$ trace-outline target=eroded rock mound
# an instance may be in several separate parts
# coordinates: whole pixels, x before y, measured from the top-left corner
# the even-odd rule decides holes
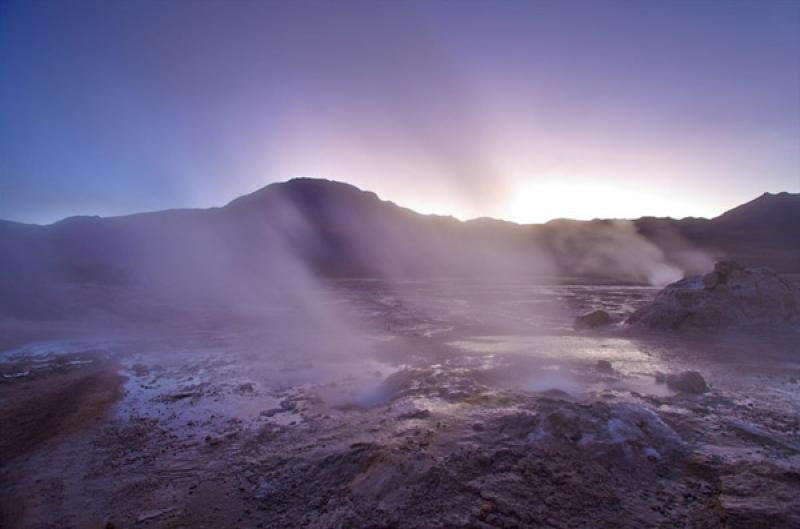
[[[413,424],[397,425],[400,429],[378,441],[346,443],[333,432],[325,433],[326,441],[251,464],[244,472],[243,488],[252,490],[253,507],[268,516],[266,527],[360,527],[364,528],[549,527],[675,527],[688,518],[697,519],[711,513],[716,500],[710,487],[696,485],[683,473],[689,453],[683,439],[653,409],[633,403],[575,403],[545,399],[532,401],[518,409],[487,414],[479,412],[452,421],[436,413]],[[671,509],[652,509],[654,498]],[[694,527],[718,527],[713,522]],[[679,501],[690,494],[692,501]]]
[[[657,296],[653,302],[639,309],[628,319],[628,323],[638,326],[659,329],[681,329],[686,328],[709,329],[722,329],[732,327],[768,327],[800,324],[800,295],[797,288],[768,268],[747,268],[733,261],[719,261],[713,271],[703,276],[693,276],[668,285]]]

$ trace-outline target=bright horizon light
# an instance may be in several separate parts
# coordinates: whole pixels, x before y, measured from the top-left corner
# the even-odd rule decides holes
[[[720,213],[711,211],[700,213],[672,197],[651,192],[610,185],[557,180],[553,179],[518,184],[509,198],[502,218],[514,222],[522,224],[543,223],[560,218],[579,220],[588,220],[602,218],[634,219],[646,216],[681,218],[691,216],[713,217]]]
[[[798,2],[693,3],[584,2],[578,10],[569,2],[438,2],[274,3],[270,2],[198,3],[42,2],[11,1],[0,7],[0,119],[0,220],[47,223],[72,215],[118,215],[163,209],[214,207],[271,183],[306,174],[346,182],[416,211],[463,218],[491,217],[522,222],[545,222],[553,218],[714,216],[769,191],[800,192],[800,111]]]

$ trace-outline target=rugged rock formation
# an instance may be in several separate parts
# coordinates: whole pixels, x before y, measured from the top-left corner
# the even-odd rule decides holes
[[[703,276],[693,276],[668,285],[659,293],[654,301],[638,310],[628,319],[628,323],[644,327],[659,329],[682,329],[686,328],[719,329],[734,327],[768,327],[800,324],[800,294],[796,287],[767,268],[746,268],[733,261],[719,261],[713,271]]]

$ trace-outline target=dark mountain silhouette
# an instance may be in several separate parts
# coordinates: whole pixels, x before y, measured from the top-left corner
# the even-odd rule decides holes
[[[678,233],[687,241],[693,245],[736,260],[748,266],[767,266],[780,273],[800,273],[800,237],[798,233],[800,226],[800,194],[783,192],[778,194],[765,193],[756,199],[732,209],[713,219],[690,218],[681,220],[644,218],[636,221],[639,231],[646,237],[658,242],[662,239],[660,235],[666,232]]]
[[[347,184],[315,179],[297,179],[265,187],[219,208],[172,210],[116,217],[71,217],[44,227],[0,220],[0,315],[25,318],[67,317],[103,311],[159,317],[157,307],[249,302],[257,304],[261,299],[294,295],[297,285],[317,276],[410,278],[467,277],[533,280],[567,276],[633,282],[665,282],[676,274],[702,272],[716,257],[727,256],[750,266],[768,265],[780,272],[800,272],[800,243],[794,232],[800,224],[800,195],[792,194],[763,195],[714,219],[681,219],[645,218],[634,221],[599,220],[584,221],[557,220],[541,225],[521,225],[487,218],[463,222],[450,217],[419,214]]]
[[[751,201],[726,212],[715,219],[718,224],[731,228],[754,229],[783,229],[790,230],[800,225],[800,194],[793,194],[785,192],[774,194],[766,193]]]

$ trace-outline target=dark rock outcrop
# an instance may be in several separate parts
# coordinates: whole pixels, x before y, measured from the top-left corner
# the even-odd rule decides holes
[[[695,371],[686,371],[678,374],[670,374],[666,376],[666,382],[667,386],[677,391],[686,393],[701,394],[708,391],[708,387],[705,380],[699,372]]]
[[[579,330],[595,328],[611,324],[613,320],[607,312],[602,310],[596,310],[576,318],[574,324],[574,328]]]
[[[690,328],[714,330],[735,327],[768,327],[792,325],[800,323],[800,295],[797,288],[768,268],[746,268],[733,261],[719,261],[713,271],[703,276],[693,276],[668,285],[657,296],[653,302],[637,310],[626,322],[638,326],[657,329],[679,329]]]

